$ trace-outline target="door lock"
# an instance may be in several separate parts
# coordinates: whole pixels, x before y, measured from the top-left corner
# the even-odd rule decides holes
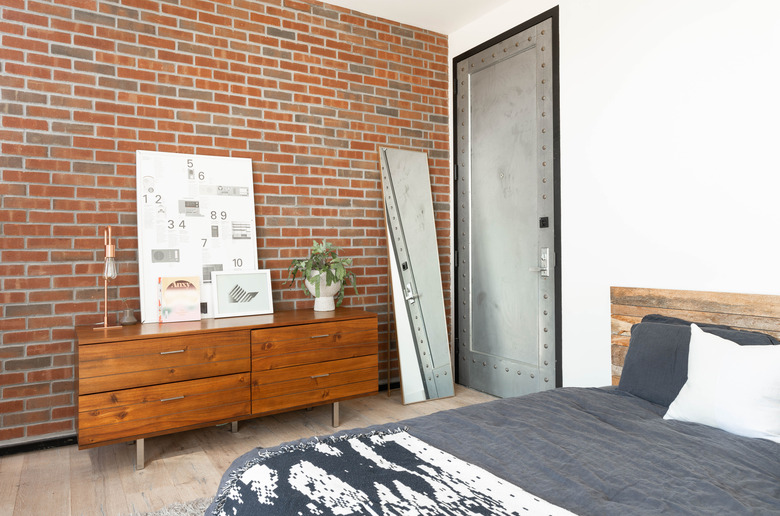
[[[411,283],[407,283],[405,289],[405,300],[409,301],[409,304],[413,304],[415,303],[415,299],[417,296],[413,294]]]
[[[536,272],[540,272],[542,277],[549,277],[550,273],[550,252],[549,248],[545,247],[540,249],[540,267],[530,267],[528,271]]]

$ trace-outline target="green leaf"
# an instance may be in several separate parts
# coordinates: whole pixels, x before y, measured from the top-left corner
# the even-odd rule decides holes
[[[358,295],[356,283],[356,275],[346,268],[352,265],[352,258],[339,258],[337,252],[341,249],[324,239],[321,243],[314,240],[311,248],[310,257],[302,259],[293,259],[288,269],[289,286],[293,284],[299,273],[305,279],[314,284],[315,296],[320,296],[320,289],[319,276],[325,273],[326,284],[330,286],[334,282],[341,282],[341,287],[339,291],[336,305],[340,306],[343,300],[345,288],[348,282]],[[303,280],[300,287],[306,294],[310,294]]]

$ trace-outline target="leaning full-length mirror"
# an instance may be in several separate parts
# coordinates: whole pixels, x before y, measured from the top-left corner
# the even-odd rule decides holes
[[[455,395],[445,310],[427,155],[422,152],[380,148],[380,161],[391,267],[391,277],[403,403],[410,403]]]

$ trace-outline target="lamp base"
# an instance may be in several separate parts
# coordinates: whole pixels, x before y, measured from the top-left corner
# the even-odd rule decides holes
[[[101,325],[93,328],[93,330],[105,330],[118,329],[123,327],[121,326],[105,326]]]

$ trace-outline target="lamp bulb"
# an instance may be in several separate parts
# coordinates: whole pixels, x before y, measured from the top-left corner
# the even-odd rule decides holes
[[[117,268],[115,260],[113,257],[106,257],[105,262],[103,276],[106,279],[115,279],[117,276]]]

